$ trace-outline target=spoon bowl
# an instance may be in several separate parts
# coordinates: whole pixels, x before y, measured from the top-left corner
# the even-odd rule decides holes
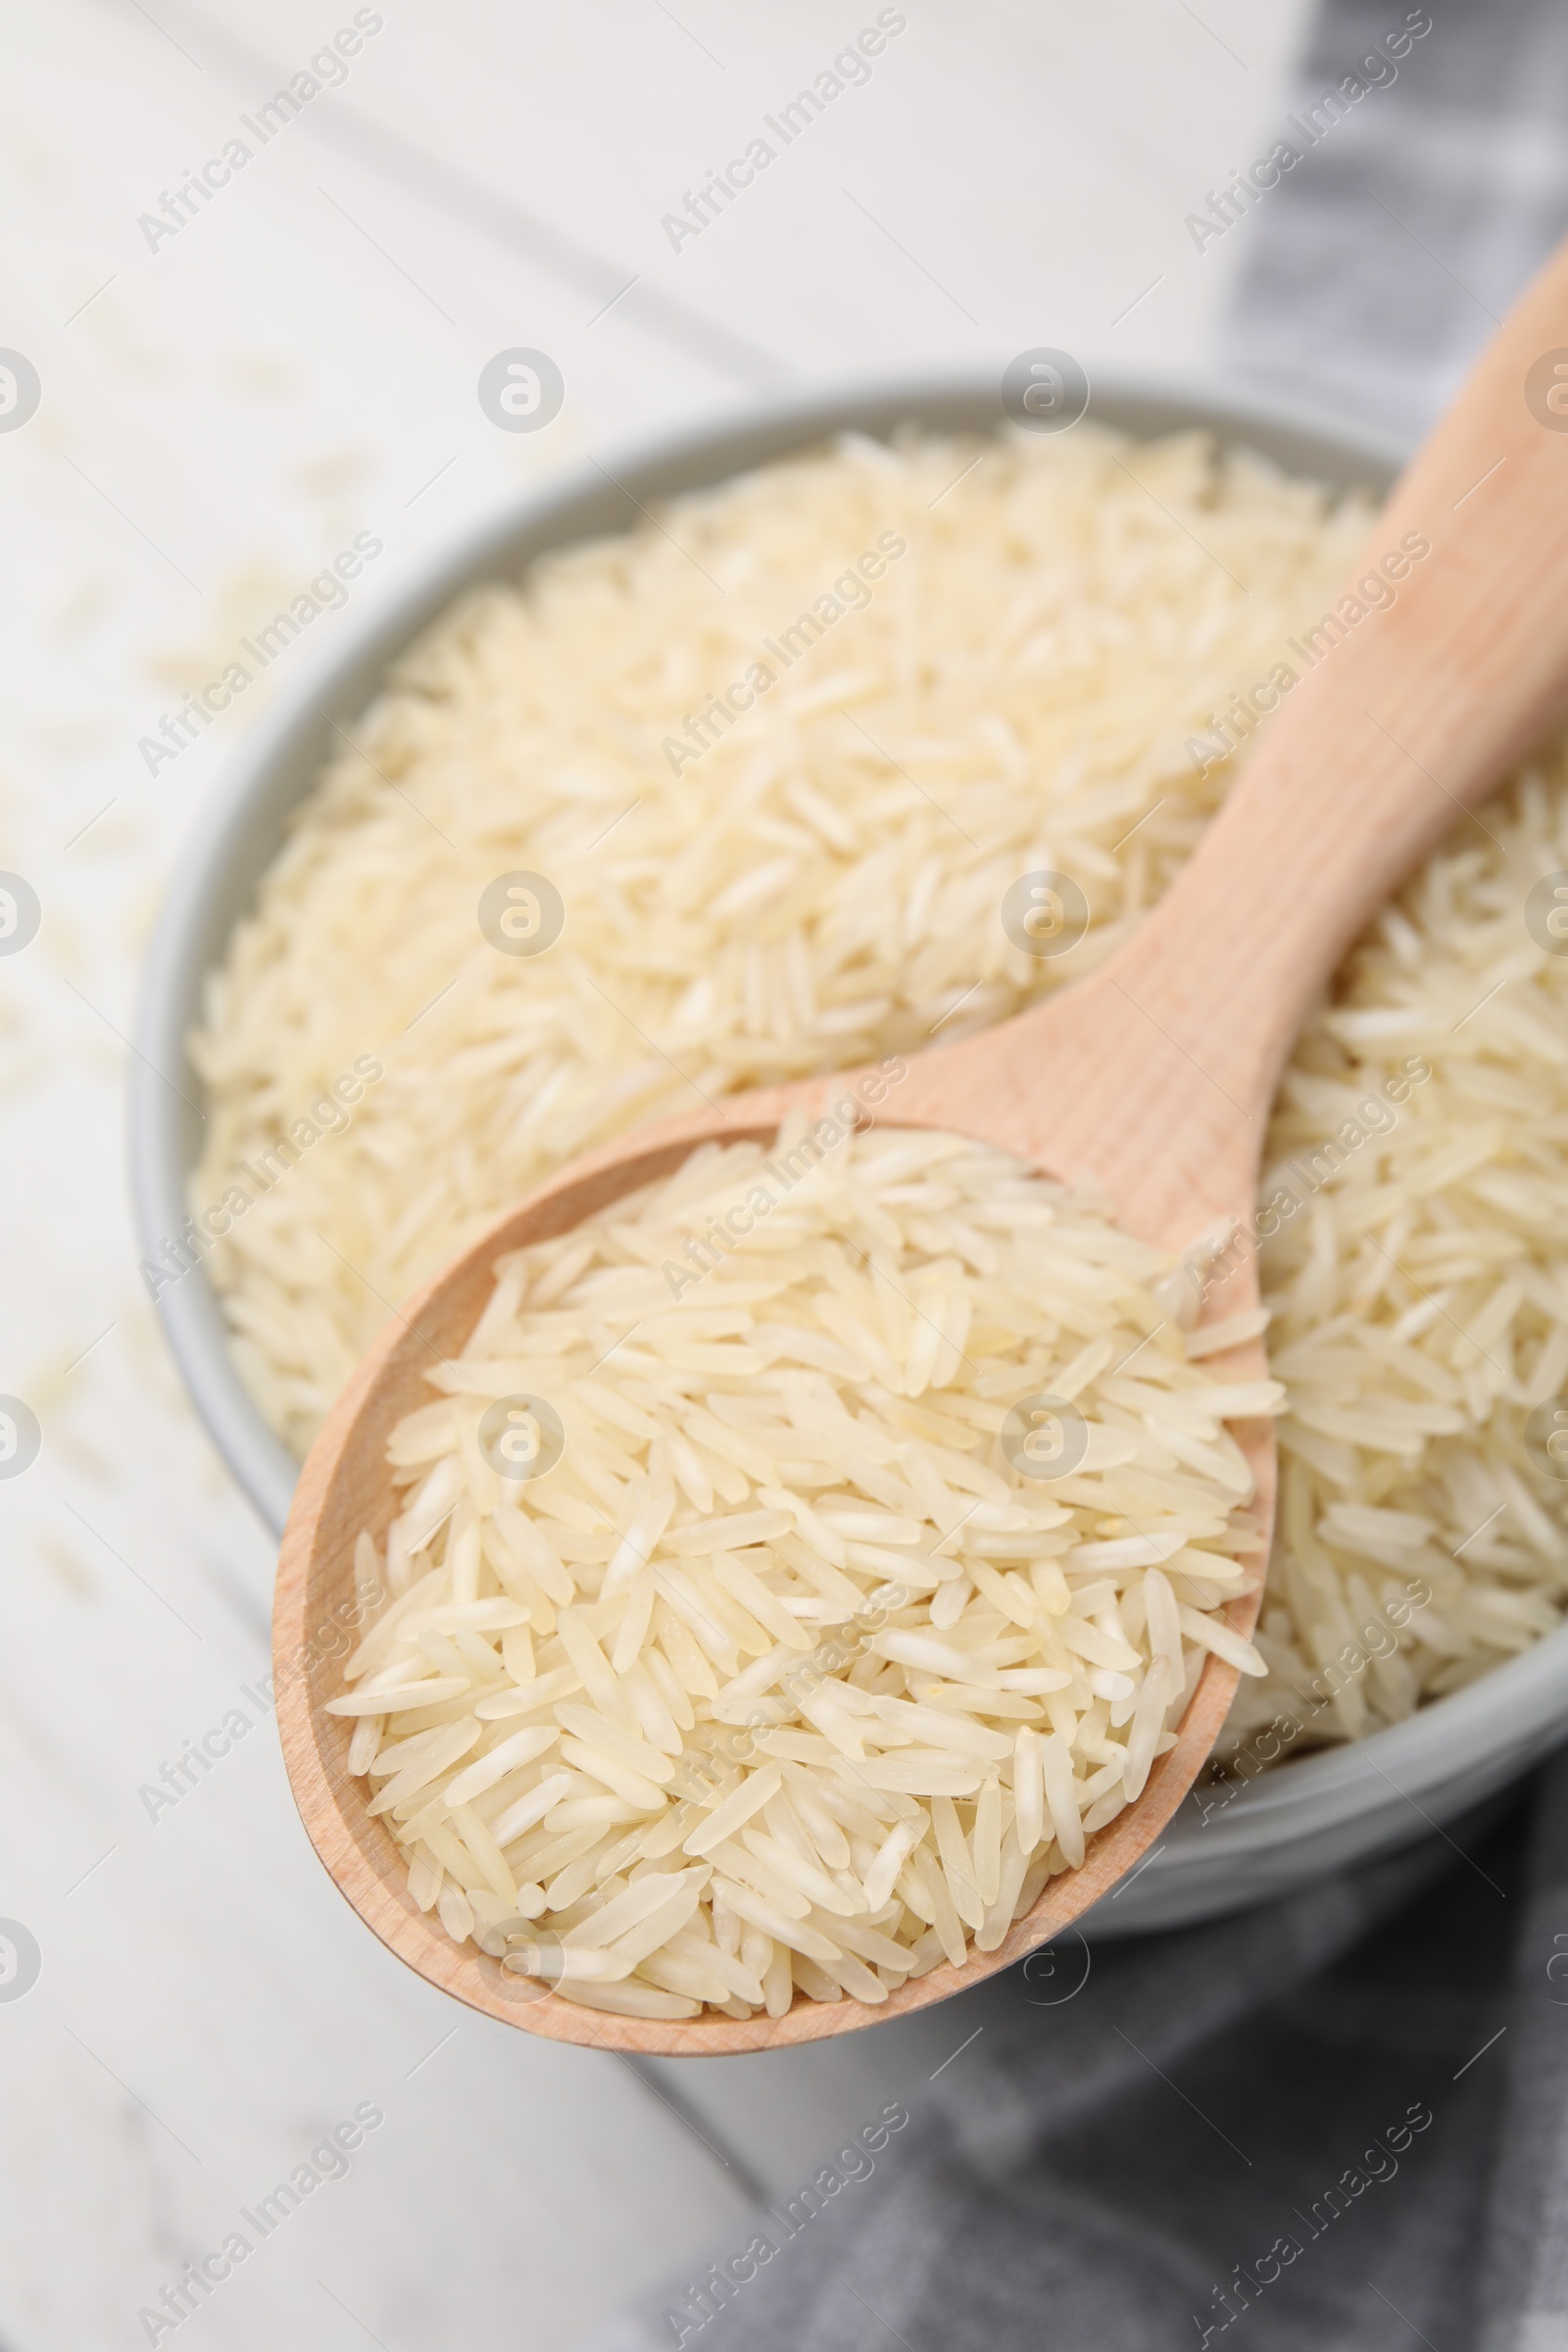
[[[564,1232],[629,1193],[673,1174],[702,1141],[771,1144],[788,1109],[822,1115],[863,1074],[853,1071],[732,1099],[702,1119],[669,1120],[576,1162],[501,1220],[423,1288],[389,1321],[338,1398],[303,1471],[280,1560],[273,1614],[277,1718],[292,1789],[317,1850],[340,1889],[384,1943],[430,1982],[489,2015],[553,2038],[645,2054],[733,2055],[850,2032],[941,2000],[1049,1942],[1134,1867],[1181,1802],[1218,1736],[1239,1680],[1236,1668],[1209,1654],[1172,1748],[1152,1764],[1142,1799],[1090,1838],[1084,1867],[1054,1879],[998,1949],[912,1979],[875,2009],[848,1999],[827,2005],[799,1996],[784,2018],[705,2015],[685,2023],[645,2020],[589,2009],[503,1970],[497,1959],[453,1941],[408,1893],[406,1856],[385,1824],[368,1814],[363,1786],[346,1771],[352,1722],[326,1713],[359,1614],[353,1563],[362,1529],[381,1544],[398,1505],[386,1472],[386,1445],[399,1419],[430,1397],[424,1375],[435,1359],[460,1354],[489,1297],[497,1256]],[[1273,1506],[1274,1446],[1266,1423],[1236,1427],[1257,1482],[1252,1511],[1265,1548]],[[1212,1358],[1224,1378],[1250,1379],[1265,1371],[1260,1342]],[[897,1126],[952,1128],[938,1093],[923,1117],[919,1101],[897,1103]],[[1224,1614],[1240,1633],[1250,1633],[1258,1602],[1255,1592],[1230,1603]],[[1215,1295],[1228,1314],[1244,1306],[1250,1265]],[[916,1062],[901,1091],[924,1095],[926,1070]]]

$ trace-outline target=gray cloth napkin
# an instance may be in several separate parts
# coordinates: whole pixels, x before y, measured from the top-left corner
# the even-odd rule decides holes
[[[1101,1946],[1078,1997],[1033,2006],[1044,1981],[1015,1977],[1019,2020],[864,2135],[871,2160],[825,2150],[818,2194],[757,2209],[699,2266],[594,2337],[591,2351],[857,2352],[903,2342],[907,2352],[1136,2351],[1188,2344],[1274,2352],[1375,2352],[1423,2341],[1435,2352],[1557,2352],[1568,2345],[1568,1760],[1557,1759],[1498,1826],[1461,1825],[1399,1855],[1250,1914],[1130,1944]]]
[[[595,2337],[589,2352],[649,2352],[682,2343],[709,2352],[931,2352],[1138,2351],[1181,2345],[1251,2352],[1568,2352],[1568,1759],[1558,1758],[1502,1809],[1288,1900],[1215,1924],[1097,1950],[1079,1996],[1043,2005],[1015,1971],[1016,2015],[885,2128],[863,2175],[848,2150],[820,2177],[820,2196],[758,2213],[711,2252],[714,2271],[680,2279]],[[1433,0],[1430,12],[1388,1],[1331,0],[1314,26],[1289,116],[1259,143],[1291,142],[1299,160],[1217,232],[1250,243],[1222,350],[1226,368],[1326,411],[1416,434],[1441,408],[1493,325],[1568,222],[1568,11],[1528,0]],[[1323,101],[1354,76],[1364,92],[1337,109]]]
[[[1538,2164],[1510,2182],[1513,2239],[1482,2282],[1483,2211],[1495,2149],[1508,2142],[1518,2098],[1505,2054],[1517,2032],[1532,2100],[1555,2121],[1568,2054],[1568,2013],[1557,2015],[1540,1957],[1509,2005],[1509,1954],[1531,1863],[1521,1812],[1478,1845],[1465,1830],[1264,1910],[1135,1944],[1097,1947],[1091,1979],[1075,2001],[1033,2009],[1020,1984],[1021,2024],[1005,2038],[992,2034],[923,2097],[862,2183],[825,2194],[820,2210],[763,2208],[711,2252],[729,2273],[755,2271],[722,2300],[700,2269],[595,2337],[592,2352],[646,2352],[682,2343],[709,2352],[850,2352],[902,2342],[911,2352],[1059,2346],[1063,2352],[1145,2352],[1154,2346],[1250,2344],[1273,2352],[1367,2352],[1423,2339],[1438,2352],[1546,2352],[1559,2338],[1518,2332],[1520,2246],[1540,2258],[1544,2180]],[[1555,1844],[1555,1903],[1568,1914],[1568,1838]],[[1480,2334],[1488,2295],[1498,2334]],[[1529,2034],[1529,2015],[1544,2021],[1544,2048]],[[1554,1787],[1568,1819],[1568,1769]]]
[[[1397,0],[1329,0],[1314,27],[1290,109],[1260,132],[1254,164],[1282,143],[1301,157],[1222,234],[1250,244],[1221,351],[1228,368],[1308,405],[1415,435],[1433,420],[1454,392],[1472,357],[1568,222],[1568,11],[1548,0],[1438,0],[1412,10]],[[1215,245],[1200,228],[1190,232],[1210,258]]]

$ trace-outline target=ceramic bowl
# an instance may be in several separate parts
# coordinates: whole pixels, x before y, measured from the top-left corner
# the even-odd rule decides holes
[[[333,746],[333,722],[349,728],[376,692],[389,663],[459,595],[484,582],[515,580],[546,550],[633,526],[645,506],[723,479],[849,429],[884,437],[906,419],[943,430],[994,431],[1004,419],[996,375],[893,384],[773,407],[726,427],[694,432],[614,464],[612,481],[596,467],[523,500],[412,580],[366,624],[344,615],[336,657],[305,673],[238,751],[186,851],[162,910],[146,966],[131,1077],[131,1159],[141,1250],[150,1258],[184,1220],[188,1178],[200,1152],[202,1087],[186,1053],[204,985],[283,840],[290,812],[311,789]],[[1252,1904],[1416,1838],[1494,1792],[1554,1744],[1568,1716],[1568,1628],[1460,1692],[1363,1741],[1291,1761],[1225,1797],[1195,1790],[1148,1860],[1091,1914],[1094,1933],[1118,1936],[1195,1921]],[[1388,440],[1266,402],[1179,383],[1127,376],[1095,379],[1089,416],[1146,438],[1198,427],[1338,489],[1387,490],[1404,454]],[[226,1464],[270,1528],[282,1531],[298,1467],[263,1420],[232,1363],[220,1304],[200,1265],[161,1295],[157,1311],[192,1400]]]

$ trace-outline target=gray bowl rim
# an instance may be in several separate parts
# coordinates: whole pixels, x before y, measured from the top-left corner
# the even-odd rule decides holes
[[[969,369],[812,392],[665,435],[630,452],[610,470],[592,463],[509,502],[381,599],[361,620],[345,614],[331,658],[307,663],[232,755],[178,858],[145,959],[129,1082],[129,1155],[137,1236],[148,1260],[183,1222],[201,1087],[185,1050],[206,981],[328,754],[332,721],[349,725],[373,699],[391,662],[463,592],[491,581],[515,581],[541,552],[629,527],[647,503],[707,486],[848,429],[884,437],[903,420],[969,432],[1003,425],[998,369]],[[1317,1828],[1363,1814],[1393,1791],[1410,1801],[1445,1779],[1456,1749],[1468,1767],[1521,1743],[1568,1703],[1568,1625],[1465,1689],[1368,1739],[1304,1756],[1246,1787],[1210,1824],[1184,1808],[1167,1838],[1169,1863],[1198,1841],[1211,1859],[1250,1851],[1289,1832],[1304,1810]],[[1219,390],[1200,377],[1154,370],[1095,369],[1089,418],[1146,437],[1186,429],[1212,429],[1224,446],[1250,447],[1297,473],[1383,493],[1405,462],[1409,447],[1388,435],[1250,391]],[[281,1534],[299,1468],[263,1419],[235,1369],[217,1298],[201,1264],[160,1296],[156,1310],[187,1392],[218,1451],[270,1532]]]

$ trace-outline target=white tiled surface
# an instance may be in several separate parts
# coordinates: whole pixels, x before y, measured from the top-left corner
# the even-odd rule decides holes
[[[667,2067],[652,2087],[615,2061],[530,2039],[446,2004],[386,1955],[336,1898],[298,1830],[270,1726],[240,1690],[264,1670],[270,1546],[212,1457],[173,1383],[139,1287],[125,1198],[121,1095],[138,958],[171,857],[269,682],[305,674],[338,617],[154,780],[136,740],[360,529],[386,544],[355,597],[367,605],[525,481],[776,390],[1064,344],[1085,358],[1199,369],[1247,232],[1198,255],[1181,224],[1278,110],[1300,13],[1293,0],[906,1],[906,29],[730,212],[675,254],[661,218],[837,53],[876,9],[605,0],[586,10],[390,0],[343,87],[322,93],[175,237],[149,251],[137,220],[355,14],[347,0],[5,2],[0,200],[9,234],[0,344],[24,351],[44,379],[37,416],[0,441],[0,865],[25,874],[46,907],[37,941],[0,965],[0,1390],[25,1396],[45,1428],[38,1462],[0,1488],[0,1917],[24,1921],[43,1950],[38,1984],[0,2005],[0,2341],[12,2352],[96,2352],[149,2340],[137,2313],[363,2101],[385,2111],[343,2180],[326,2184],[181,2327],[209,2347],[441,2352],[481,2332],[548,2352],[723,2230],[751,2176],[782,2189],[840,2130],[915,2087],[989,2011],[964,2005],[791,2057]],[[515,343],[546,348],[565,371],[566,408],[537,438],[494,431],[473,397],[482,362]],[[235,1704],[254,1726],[212,1776],[153,1822],[137,1790]],[[656,2087],[690,2101],[699,2130],[662,2105]]]

